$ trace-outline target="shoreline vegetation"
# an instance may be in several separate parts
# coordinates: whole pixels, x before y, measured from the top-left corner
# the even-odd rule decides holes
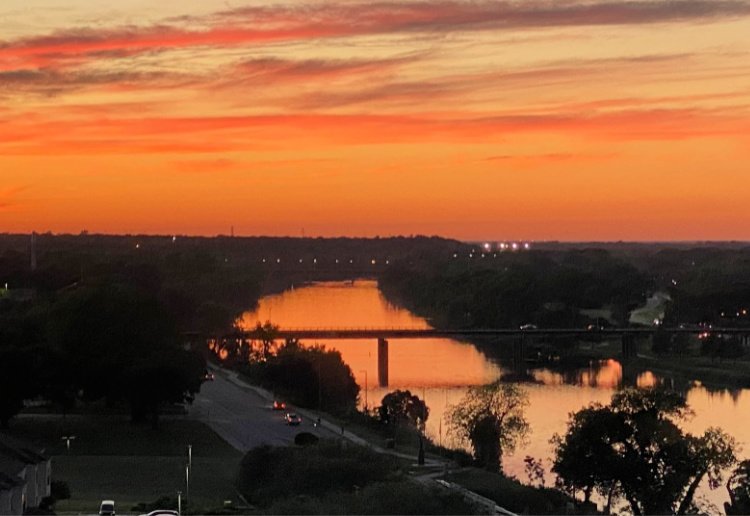
[[[198,239],[171,237],[112,237],[84,234],[76,236],[39,235],[38,269],[30,270],[26,237],[0,234],[0,284],[10,284],[0,292],[0,363],[0,384],[4,391],[2,421],[6,426],[27,400],[47,398],[68,414],[81,406],[106,413],[129,405],[133,422],[156,421],[163,405],[191,399],[204,371],[203,359],[179,345],[181,332],[225,330],[241,311],[251,308],[264,293],[320,279],[361,277],[364,272],[353,265],[332,271],[316,267],[318,257],[353,256],[349,260],[377,278],[385,297],[442,328],[519,327],[523,325],[580,327],[630,324],[630,315],[657,292],[665,292],[662,323],[750,327],[750,250],[743,248],[672,248],[554,249],[504,254],[481,260],[472,245],[437,238],[395,239]],[[303,406],[315,408],[320,390],[337,406],[320,407],[374,439],[402,448],[419,460],[420,433],[426,414],[411,425],[385,425],[382,413],[361,414],[356,408],[359,388],[337,352],[290,343],[278,349],[271,329],[259,348],[232,342],[223,359],[257,384],[278,391]],[[702,340],[641,342],[638,356],[623,364],[625,381],[632,381],[632,371],[648,370],[671,379],[673,388],[682,393],[697,380],[711,389],[735,389],[748,386],[750,367],[744,348],[717,335]],[[574,341],[531,342],[527,366],[566,368],[619,354],[618,342],[600,342],[594,334],[586,346]],[[481,472],[482,478],[453,477],[470,489],[490,478],[511,482],[517,497],[541,495],[539,490],[493,472]],[[502,452],[490,448],[472,458],[425,443],[428,458],[441,454],[461,465]],[[466,430],[471,439],[480,434],[503,438],[491,420],[479,418],[480,427]],[[156,385],[141,381],[164,374],[170,375],[169,389],[154,397]],[[99,337],[114,332],[128,337],[98,349]],[[478,341],[473,344],[489,355],[503,357],[496,345]],[[549,499],[559,513],[560,491]],[[38,385],[30,386],[25,377],[42,378]],[[378,485],[370,488],[368,496],[378,497]],[[139,386],[128,391],[116,388],[121,385]],[[114,370],[122,381],[109,381]],[[68,369],[59,374],[61,358]]]

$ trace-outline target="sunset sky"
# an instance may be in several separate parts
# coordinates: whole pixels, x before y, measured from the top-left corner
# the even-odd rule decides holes
[[[0,7],[0,233],[33,231],[228,235],[232,225],[240,235],[351,235],[436,234],[463,239],[658,240],[750,239],[750,1],[716,0],[453,0],[384,2],[291,0],[276,2],[219,0],[2,0]]]

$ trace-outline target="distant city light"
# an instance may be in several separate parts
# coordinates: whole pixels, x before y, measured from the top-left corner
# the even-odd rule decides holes
[[[277,258],[276,261],[276,263],[280,263],[281,262],[280,258]]]
[[[528,243],[524,243],[524,249],[529,250],[530,248],[530,244]]]
[[[140,244],[138,242],[135,247],[137,248],[135,249],[139,249],[140,248]]]
[[[177,237],[175,235],[174,237],[173,235],[172,240],[173,243],[176,242]]]
[[[491,246],[490,245],[489,243],[484,243],[483,246],[486,250],[489,250]]]
[[[376,260],[374,259],[372,259],[371,262],[372,265],[375,265],[376,264]]]
[[[511,244],[511,246],[513,250],[517,250],[518,248],[518,244],[514,242],[514,243]]]
[[[458,254],[456,253],[454,253],[453,256],[454,259],[458,257]]]

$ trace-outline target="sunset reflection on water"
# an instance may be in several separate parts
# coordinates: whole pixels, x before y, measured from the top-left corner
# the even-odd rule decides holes
[[[377,341],[373,340],[332,340],[316,342],[340,351],[362,389],[360,404],[364,407],[366,399],[370,408],[377,406],[384,395],[396,389],[408,389],[426,400],[430,410],[426,432],[438,443],[455,446],[462,444],[451,440],[443,418],[448,407],[459,403],[469,387],[493,382],[510,370],[497,361],[489,358],[471,344],[449,339],[391,339],[390,344],[390,379],[388,388],[377,387]],[[505,472],[525,480],[523,458],[528,455],[542,460],[549,472],[552,447],[549,440],[556,433],[564,433],[569,414],[592,403],[608,403],[614,390],[624,384],[650,388],[663,381],[651,372],[624,373],[621,362],[610,359],[591,362],[588,367],[562,371],[538,368],[529,372],[531,381],[524,384],[530,403],[525,413],[533,431],[529,440],[513,454],[504,456]],[[362,280],[353,282],[317,283],[263,298],[257,309],[243,315],[241,325],[248,329],[269,321],[284,328],[430,328],[426,320],[388,302],[379,291],[375,281]],[[714,393],[698,385],[688,392],[688,401],[696,414],[682,424],[687,432],[701,433],[710,426],[720,426],[736,438],[745,449],[750,441],[750,429],[746,415],[750,409],[750,391],[744,390],[733,393]],[[712,503],[720,505],[725,498],[724,491],[702,492]]]

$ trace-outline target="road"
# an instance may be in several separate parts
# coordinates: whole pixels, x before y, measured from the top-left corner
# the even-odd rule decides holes
[[[204,383],[189,412],[189,417],[205,422],[219,435],[237,450],[244,452],[261,445],[288,445],[293,443],[295,435],[303,430],[324,438],[344,438],[359,445],[367,446],[374,451],[413,460],[412,456],[375,446],[347,430],[343,430],[325,419],[317,427],[313,425],[315,415],[309,411],[290,408],[286,411],[274,411],[271,407],[273,401],[268,393],[241,381],[234,372],[218,368],[212,368],[216,379]],[[516,515],[497,506],[493,501],[453,484],[441,482],[442,487],[458,492],[475,503],[485,507],[489,514]],[[443,459],[427,459],[423,473],[414,477],[414,481],[430,485],[446,472],[447,464]],[[289,426],[285,424],[284,414],[292,411],[301,415],[303,420],[300,426]]]
[[[293,443],[295,435],[303,431],[327,438],[337,437],[337,433],[329,429],[314,427],[312,418],[302,415],[302,423],[298,426],[288,426],[283,419],[286,412],[302,413],[290,407],[285,411],[274,411],[271,407],[272,400],[265,397],[263,392],[248,385],[238,379],[235,373],[215,368],[215,380],[204,382],[189,412],[190,417],[204,422],[236,449],[243,452],[263,444],[274,445],[288,445]]]

